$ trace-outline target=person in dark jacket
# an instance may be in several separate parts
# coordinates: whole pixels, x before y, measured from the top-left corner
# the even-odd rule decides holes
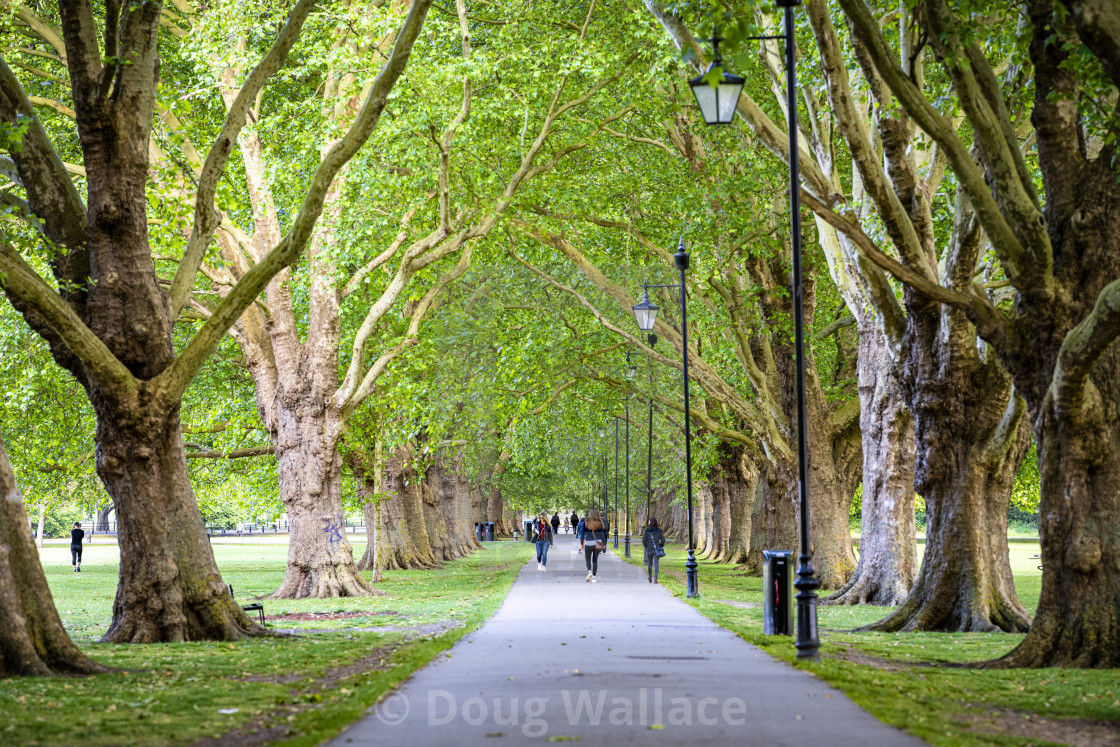
[[[575,532],[580,522],[580,518],[577,512],[573,512],[570,518],[571,523],[572,531]]]
[[[74,527],[71,531],[71,551],[73,572],[77,573],[81,573],[82,548],[82,544],[85,534],[79,522],[75,522]]]
[[[606,547],[607,535],[605,525],[597,509],[591,509],[584,521],[582,534],[580,538],[580,550],[584,552],[586,565],[588,572],[585,580],[593,583],[597,582],[597,560],[600,553]]]
[[[537,571],[546,571],[548,550],[553,544],[553,539],[552,528],[548,517],[547,512],[542,512],[533,525],[534,539],[537,551]]]
[[[665,538],[656,518],[650,517],[647,528],[643,532],[642,542],[644,549],[644,558],[647,568],[648,582],[653,583],[658,583],[659,561],[660,555],[659,548],[663,548]]]
[[[554,535],[558,534],[561,521],[559,514],[555,512],[551,520],[551,524]]]

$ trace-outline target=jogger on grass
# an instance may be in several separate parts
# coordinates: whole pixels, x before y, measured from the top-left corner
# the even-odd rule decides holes
[[[75,522],[74,527],[71,531],[71,551],[73,572],[77,573],[81,573],[82,548],[82,544],[85,534],[81,527],[80,522]]]
[[[597,560],[600,552],[605,549],[607,538],[607,533],[599,511],[593,508],[589,512],[583,523],[584,530],[580,538],[580,549],[584,552],[586,565],[588,572],[585,580],[589,582],[597,582]]]

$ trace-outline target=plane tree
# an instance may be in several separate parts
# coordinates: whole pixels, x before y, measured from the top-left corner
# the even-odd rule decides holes
[[[981,41],[987,36],[984,14],[965,15],[941,0],[922,4],[909,23],[931,49],[938,69],[951,84],[952,102],[972,125],[969,141],[907,71],[898,50],[882,31],[880,8],[858,0],[840,0],[849,31],[858,50],[861,70],[897,102],[896,122],[912,122],[943,151],[976,221],[989,242],[1014,302],[1010,307],[995,305],[964,266],[952,283],[914,274],[869,242],[863,253],[927,298],[966,315],[1006,370],[1025,403],[1036,443],[1041,487],[1039,514],[1043,574],[1041,599],[1031,629],[1020,645],[997,663],[1003,666],[1115,667],[1120,660],[1120,629],[1115,612],[1120,603],[1117,484],[1120,467],[1120,344],[1120,233],[1117,228],[1120,193],[1115,166],[1117,121],[1111,107],[1102,107],[1119,85],[1110,15],[1093,12],[1094,3],[1072,3],[1070,8],[1044,0],[1026,2],[1017,18],[1019,44],[1009,62],[1021,77],[1005,89],[999,82],[1003,59],[993,60]],[[1029,114],[1031,131],[1023,138],[1024,119]]]
[[[160,34],[165,18],[162,3],[108,4],[101,15],[84,0],[65,0],[58,5],[57,27],[40,29],[51,45],[48,57],[63,68],[78,139],[49,136],[15,67],[0,59],[0,123],[4,127],[8,177],[17,188],[15,217],[25,219],[36,240],[0,244],[0,285],[30,326],[49,342],[53,358],[80,382],[96,414],[96,468],[117,508],[121,554],[120,579],[107,642],[146,642],[236,638],[262,633],[233,600],[216,567],[191,488],[180,430],[180,404],[185,390],[231,326],[258,297],[272,277],[301,256],[321,212],[334,176],[368,139],[420,33],[430,3],[416,0],[402,24],[396,41],[352,124],[316,165],[288,228],[225,296],[186,345],[176,351],[172,335],[222,218],[214,201],[233,147],[267,81],[283,66],[315,4],[297,2],[253,71],[248,72],[191,188],[194,202],[186,246],[167,291],[155,267],[148,225],[152,134],[157,94],[160,51],[176,34]],[[80,156],[80,165],[61,158],[56,139]],[[35,22],[22,7],[16,11],[26,25]]]

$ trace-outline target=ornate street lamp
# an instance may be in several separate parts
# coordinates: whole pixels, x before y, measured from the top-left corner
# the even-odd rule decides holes
[[[697,577],[697,563],[695,559],[692,507],[691,453],[690,442],[690,411],[688,357],[688,336],[685,273],[689,266],[689,255],[681,238],[679,242],[678,252],[674,254],[674,261],[679,273],[679,284],[653,285],[645,283],[643,287],[643,296],[640,302],[631,308],[640,329],[649,333],[653,328],[659,308],[649,301],[648,290],[651,287],[677,288],[680,298],[682,347],[684,394],[684,414],[688,534],[688,559],[686,563],[686,597],[694,598],[699,597]]]
[[[657,313],[661,309],[650,301],[648,291],[650,285],[646,282],[643,286],[643,295],[641,301],[632,307],[633,312],[640,330],[645,331],[651,331],[654,326]],[[665,286],[653,286],[656,287],[667,287]]]
[[[787,93],[790,213],[792,246],[792,287],[795,335],[800,521],[800,534],[797,578],[793,585],[798,589],[797,658],[803,660],[820,660],[817,618],[817,589],[820,585],[811,563],[809,528],[808,461],[805,391],[805,368],[803,308],[804,303],[802,275],[799,187],[799,157],[795,55],[793,9],[801,0],[776,0],[776,5],[784,10],[783,35],[751,37],[751,40],[781,39],[785,42],[786,81]],[[717,32],[712,38],[714,59],[709,71],[722,62],[717,49],[719,38]],[[714,121],[700,105],[707,124],[725,124],[724,120]],[[689,81],[695,95],[699,91],[695,82],[705,76]]]
[[[718,35],[718,31],[714,31],[711,40],[713,47],[713,60],[705,72],[690,80],[689,84],[706,123],[710,125],[730,124],[734,119],[737,105],[745,80],[728,72],[723,67],[723,61],[718,49],[719,42],[724,39]]]

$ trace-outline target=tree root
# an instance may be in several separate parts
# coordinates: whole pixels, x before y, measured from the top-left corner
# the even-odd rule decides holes
[[[266,598],[274,599],[330,598],[376,596],[384,595],[384,592],[375,589],[362,575],[354,563],[338,564],[330,563],[317,569],[304,566],[289,565],[282,586]]]
[[[906,602],[909,596],[908,590],[892,588],[888,585],[882,584],[874,573],[857,573],[847,583],[835,592],[821,600],[821,604],[828,605],[863,605],[886,606],[901,606]]]

